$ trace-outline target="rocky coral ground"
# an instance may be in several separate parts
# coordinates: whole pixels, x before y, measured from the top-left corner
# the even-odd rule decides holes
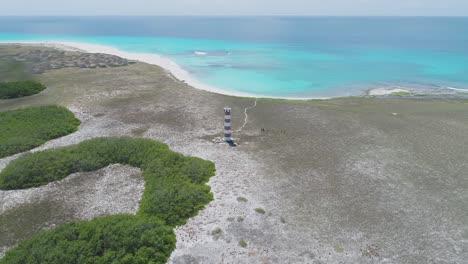
[[[468,200],[467,163],[468,100],[431,99],[425,100],[403,99],[349,98],[306,101],[258,100],[225,96],[196,90],[172,78],[161,68],[141,63],[123,67],[84,69],[67,68],[49,71],[36,76],[50,88],[37,96],[0,102],[0,111],[26,106],[56,103],[68,106],[82,121],[79,132],[47,143],[37,150],[73,144],[89,138],[110,135],[124,135],[149,138],[164,142],[176,151],[216,162],[217,174],[209,181],[216,199],[185,225],[177,228],[177,247],[170,259],[171,263],[461,263],[468,259]],[[21,227],[44,225],[56,219],[72,220],[94,215],[92,211],[69,215],[61,206],[51,205],[42,218],[26,218]],[[219,141],[223,128],[223,106],[232,106],[233,131],[243,126],[247,110],[248,118],[243,130],[233,133],[238,147],[231,147]],[[38,190],[0,192],[1,197],[30,196]],[[74,201],[94,201],[97,193],[92,188]],[[135,185],[133,197],[120,206],[130,209],[140,194],[135,180]],[[2,212],[2,217],[23,206],[19,202]],[[116,180],[116,188],[125,188],[126,181]],[[34,215],[34,207],[23,209],[25,215]],[[0,160],[3,165],[15,157]]]
[[[54,49],[26,49],[22,46],[17,46],[18,51],[16,53],[0,56],[0,60],[22,62],[27,62],[29,70],[32,74],[40,74],[52,69],[73,68],[98,68],[113,67],[126,66],[137,62],[112,55],[96,53],[86,53],[69,51],[65,51]]]

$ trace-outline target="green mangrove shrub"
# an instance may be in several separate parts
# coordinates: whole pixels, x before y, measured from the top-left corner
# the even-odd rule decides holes
[[[99,218],[89,221],[71,223],[62,225],[50,232],[43,232],[31,239],[22,243],[17,247],[9,252],[0,263],[16,264],[39,263],[59,263],[96,264],[113,263],[132,264],[165,263],[168,257],[175,247],[175,235],[172,228],[155,218],[148,217],[144,218],[130,215],[117,215],[112,217]]]
[[[184,156],[173,152],[164,144],[147,139],[123,138],[97,138],[67,147],[26,154],[10,163],[0,174],[0,189],[8,190],[35,187],[65,178],[71,173],[91,171],[116,163],[131,165],[142,169],[145,182],[145,190],[136,216],[113,216],[92,221],[69,224],[41,234],[21,244],[7,253],[4,259],[0,260],[0,264],[13,263],[165,263],[175,245],[174,234],[163,231],[183,224],[213,199],[209,186],[204,185],[215,172],[214,163],[197,158]],[[159,246],[146,246],[147,243],[138,243],[145,232],[141,233],[126,232],[126,224],[119,224],[127,219],[150,229],[158,235],[151,236]],[[85,237],[88,232],[96,232],[100,230],[101,235]],[[111,226],[116,225],[118,227],[101,228],[101,223]],[[68,254],[60,254],[59,251],[69,251],[73,252]],[[34,262],[28,262],[33,251]],[[154,221],[152,225],[144,221]]]
[[[67,135],[76,131],[81,122],[76,119],[72,112],[65,108],[60,106],[42,106],[40,107],[34,107],[4,112],[0,112],[0,158],[8,156],[35,148],[45,143],[46,141]]]
[[[9,99],[22,97],[37,94],[46,89],[46,88],[43,84],[29,80],[24,81],[4,82],[0,82],[0,99]]]

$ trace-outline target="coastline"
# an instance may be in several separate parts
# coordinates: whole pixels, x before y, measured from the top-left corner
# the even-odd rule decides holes
[[[252,98],[279,99],[288,100],[301,100],[301,101],[317,99],[331,99],[331,97],[279,97],[238,92],[234,92],[210,85],[203,83],[195,78],[186,70],[169,58],[157,54],[147,53],[130,53],[111,46],[100,45],[81,42],[53,41],[8,41],[2,42],[0,41],[1,44],[8,44],[40,46],[60,49],[66,51],[74,51],[90,53],[101,53],[113,55],[130,60],[133,60],[158,66],[164,69],[175,77],[179,81],[183,82],[196,89],[229,96]]]
[[[65,51],[72,51],[90,53],[99,53],[113,55],[129,60],[137,61],[161,67],[170,74],[177,80],[186,84],[196,89],[223,95],[245,98],[267,99],[290,100],[304,101],[311,100],[325,100],[343,97],[373,97],[404,96],[408,97],[419,96],[436,96],[436,97],[456,94],[455,97],[468,93],[468,89],[463,89],[446,86],[442,86],[438,89],[434,90],[429,88],[416,88],[408,86],[404,87],[390,84],[386,85],[377,85],[369,89],[363,89],[362,94],[356,95],[329,97],[304,97],[272,96],[241,92],[235,92],[215,86],[209,85],[198,80],[174,61],[169,58],[157,54],[149,53],[137,53],[127,52],[111,46],[102,45],[83,42],[55,41],[0,41],[0,44],[8,44],[32,46],[46,47],[53,48]]]

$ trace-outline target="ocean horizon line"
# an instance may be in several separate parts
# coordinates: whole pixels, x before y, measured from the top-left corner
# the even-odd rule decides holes
[[[468,18],[468,15],[291,15],[286,14],[272,15],[260,15],[262,14],[254,15],[207,15],[194,15],[186,14],[188,15],[178,14],[162,14],[160,15],[156,14],[152,15],[126,14],[97,14],[93,15],[81,14],[36,14],[32,15],[22,14],[0,14],[0,17],[19,17],[23,18],[40,17],[58,17],[62,18],[71,17],[141,17],[181,17],[204,18],[202,17],[211,18],[247,18],[251,17],[254,18],[263,17],[282,18],[280,17],[289,18],[357,18]]]

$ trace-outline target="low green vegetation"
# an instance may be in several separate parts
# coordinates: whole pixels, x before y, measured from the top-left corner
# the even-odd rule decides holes
[[[75,172],[93,171],[115,163],[125,164],[141,168],[146,182],[144,192],[137,215],[114,216],[64,225],[56,229],[40,234],[9,251],[4,258],[0,260],[0,264],[13,263],[131,263],[165,263],[175,247],[175,238],[172,228],[183,224],[213,199],[209,186],[204,185],[215,172],[214,164],[208,161],[172,152],[165,144],[146,139],[118,138],[98,138],[82,142],[77,145],[27,154],[11,162],[0,174],[0,188],[9,190],[29,188],[39,186],[62,179]]]
[[[16,98],[33,95],[41,92],[47,88],[43,84],[33,81],[28,80],[28,81],[1,82],[0,83],[0,99],[9,99]]]
[[[26,63],[22,62],[5,60],[0,60],[0,82],[12,81],[25,80],[31,79],[31,75],[29,71],[27,70]]]
[[[8,156],[35,148],[43,144],[47,141],[53,139],[75,132],[81,122],[67,109],[59,106],[43,106],[4,112],[0,112],[0,158]]]

